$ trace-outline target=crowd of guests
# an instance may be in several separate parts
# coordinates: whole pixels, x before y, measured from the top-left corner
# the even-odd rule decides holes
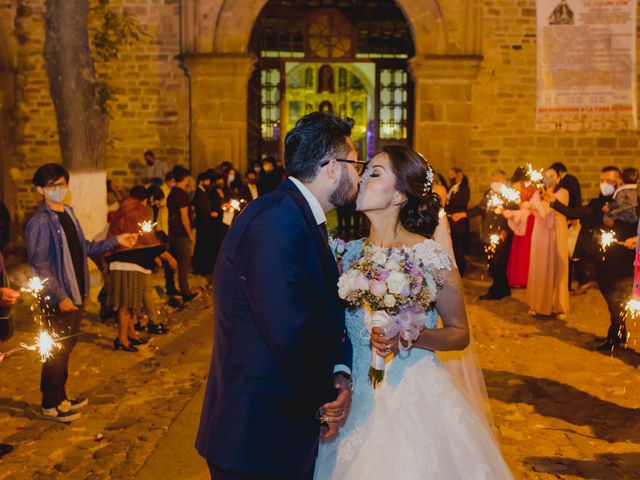
[[[192,177],[190,170],[178,165],[170,170],[149,151],[144,153],[145,165],[141,183],[125,192],[108,183],[109,213],[104,238],[92,241],[86,239],[72,209],[65,203],[69,187],[69,173],[58,163],[39,166],[33,177],[33,186],[43,201],[26,226],[25,235],[30,269],[34,275],[47,279],[42,299],[46,299],[48,328],[70,335],[77,334],[89,290],[88,258],[95,262],[103,273],[104,286],[100,296],[103,318],[117,318],[117,334],[112,344],[117,351],[134,352],[148,341],[140,333],[163,334],[168,332],[155,307],[155,293],[166,295],[170,306],[178,307],[191,301],[199,294],[190,288],[190,274],[211,277],[222,241],[235,217],[248,203],[278,187],[285,175],[273,157],[252,163],[243,176],[229,161]],[[482,217],[481,240],[490,254],[489,271],[494,281],[482,300],[498,300],[511,294],[511,288],[526,288],[526,299],[531,315],[553,315],[563,320],[569,312],[569,294],[582,295],[590,286],[597,285],[606,301],[611,318],[607,338],[596,348],[609,350],[623,345],[627,337],[622,305],[631,292],[638,235],[638,169],[607,166],[600,173],[600,194],[583,205],[580,184],[561,162],[545,168],[541,183],[532,181],[530,171],[519,167],[510,178],[502,169],[493,171],[489,187],[476,207],[469,207],[471,193],[468,178],[461,169],[452,168],[448,180],[437,174],[433,189],[441,198],[441,228],[436,229],[435,239],[450,248],[461,274],[466,272],[471,218]],[[62,340],[64,348],[42,364],[41,384],[43,417],[67,423],[80,417],[78,410],[87,404],[87,398],[69,396],[66,391],[69,358],[78,337]],[[0,254],[0,341],[7,340],[12,331],[8,308],[20,294],[11,288]],[[620,241],[604,251],[599,246],[601,230],[612,230]],[[8,240],[8,212],[0,211],[0,252]],[[503,196],[505,187],[518,192],[518,200],[507,199],[497,207],[492,199]],[[151,273],[157,268],[164,271],[164,288],[153,286]],[[343,237],[348,228],[354,236],[359,234],[352,224],[341,223]]]
[[[144,153],[145,164],[140,184],[126,191],[107,182],[108,215],[104,232],[92,241],[87,239],[72,208],[64,202],[69,193],[69,173],[61,164],[44,164],[35,171],[32,183],[41,200],[39,207],[26,224],[25,235],[29,266],[32,274],[45,280],[39,307],[46,311],[44,328],[72,337],[59,341],[63,347],[41,365],[42,418],[68,423],[80,418],[80,409],[89,403],[87,398],[69,396],[66,390],[70,355],[75,345],[90,287],[88,259],[92,260],[102,273],[104,285],[99,295],[102,320],[113,317],[117,322],[117,333],[112,345],[116,351],[135,352],[149,340],[140,333],[163,334],[168,332],[156,308],[156,294],[166,294],[169,306],[179,307],[193,300],[199,294],[190,288],[190,274],[212,277],[217,252],[229,226],[242,208],[259,196],[274,190],[283,180],[283,170],[272,157],[252,164],[243,176],[228,162],[201,173],[194,179],[188,169],[178,165],[168,171],[165,163],[157,160],[152,150]],[[9,279],[0,254],[0,341],[7,341],[13,332],[9,308],[21,294],[9,286]],[[0,253],[8,241],[9,214],[2,205],[0,224]],[[152,274],[155,269],[163,269],[165,287],[153,287]],[[10,446],[0,445],[0,456],[10,451]],[[148,320],[144,326],[141,321],[145,316]]]
[[[621,169],[615,166],[603,167],[599,176],[600,194],[583,205],[580,181],[559,161],[544,169],[541,180],[532,181],[530,168],[519,167],[509,179],[503,170],[495,170],[492,174],[490,188],[485,192],[479,204],[469,209],[470,192],[467,178],[457,167],[451,170],[445,210],[450,230],[452,250],[461,273],[465,272],[469,240],[469,218],[482,216],[482,241],[489,256],[489,269],[493,282],[488,292],[481,296],[481,300],[499,300],[510,295],[512,288],[526,288],[526,300],[531,316],[554,316],[563,321],[569,313],[570,295],[582,295],[592,286],[597,285],[607,304],[610,316],[610,326],[605,339],[596,348],[600,350],[610,350],[623,346],[627,339],[624,305],[631,294],[634,276],[634,265],[639,234],[638,169],[631,167]],[[606,247],[601,246],[602,231],[612,232],[617,241]],[[517,192],[517,200],[503,194],[505,188]],[[501,199],[501,205],[495,206],[495,197]]]

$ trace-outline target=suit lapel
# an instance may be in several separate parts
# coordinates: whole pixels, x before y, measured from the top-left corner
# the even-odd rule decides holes
[[[307,226],[311,232],[325,271],[335,285],[339,276],[337,265],[326,241],[323,236],[307,201],[297,187],[290,180],[286,180],[281,184],[279,188],[288,192],[301,210]]]

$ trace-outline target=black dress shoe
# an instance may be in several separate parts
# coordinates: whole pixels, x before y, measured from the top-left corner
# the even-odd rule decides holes
[[[596,347],[597,352],[598,351],[612,351],[615,349],[620,348],[620,344],[621,344],[620,340],[616,338],[606,338],[601,344]]]
[[[141,338],[137,339],[133,337],[128,336],[128,339],[131,344],[135,346],[144,345],[148,343],[148,340]]]
[[[480,301],[481,300],[499,300],[508,296],[510,295],[505,295],[501,296],[488,293],[485,294],[479,296]]]
[[[6,444],[0,444],[0,458],[1,458],[12,451],[13,451],[13,446]]]
[[[131,345],[125,345],[121,342],[119,338],[114,339],[114,350],[122,350],[128,352],[137,352],[138,350],[135,346]]]
[[[150,334],[165,334],[169,333],[169,330],[165,327],[163,323],[153,324],[154,323],[149,323],[147,327],[149,335]]]

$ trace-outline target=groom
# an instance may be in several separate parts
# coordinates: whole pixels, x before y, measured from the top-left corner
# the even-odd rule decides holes
[[[301,118],[285,139],[285,160],[288,178],[277,190],[250,203],[233,225],[223,242],[214,273],[214,344],[207,389],[196,446],[200,454],[207,459],[213,479],[303,479],[312,477],[320,437],[333,438],[346,417],[351,401],[350,370],[352,353],[344,322],[344,312],[337,295],[338,269],[328,246],[325,211],[351,203],[355,198],[359,179],[357,153],[350,138],[352,123],[327,113],[316,112]]]

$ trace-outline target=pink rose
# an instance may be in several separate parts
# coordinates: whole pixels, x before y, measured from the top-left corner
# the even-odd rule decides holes
[[[387,292],[387,288],[386,283],[385,281],[376,280],[372,280],[370,283],[370,287],[371,293],[375,296],[379,297],[383,297]]]
[[[364,291],[368,291],[370,287],[369,283],[369,279],[364,275],[361,272],[356,279],[355,282],[355,289],[357,290]]]

